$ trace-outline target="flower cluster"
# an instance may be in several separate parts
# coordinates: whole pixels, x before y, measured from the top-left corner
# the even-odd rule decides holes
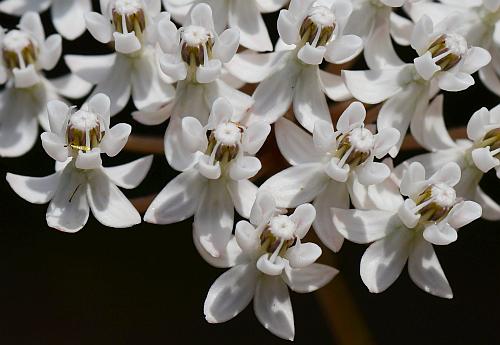
[[[409,277],[425,292],[448,299],[454,295],[432,245],[449,245],[458,239],[458,229],[479,218],[500,221],[500,206],[478,186],[483,176],[493,170],[500,179],[500,104],[489,111],[484,106],[471,116],[466,129],[467,139],[452,138],[444,121],[444,92],[460,92],[475,84],[475,72],[487,88],[500,97],[500,0],[434,1],[418,0],[229,0],[222,1],[176,0],[101,0],[99,11],[92,12],[91,1],[48,1],[7,0],[0,3],[0,11],[21,16],[18,27],[7,31],[0,27],[0,83],[6,84],[0,92],[0,157],[19,157],[36,143],[39,123],[42,127],[41,146],[55,162],[55,173],[45,177],[29,177],[8,173],[5,177],[15,193],[30,203],[49,204],[46,215],[47,226],[72,234],[84,228],[90,213],[106,227],[125,228],[144,222],[166,225],[193,218],[193,241],[200,255],[212,266],[229,269],[210,286],[204,305],[205,319],[211,323],[225,322],[236,316],[253,300],[255,315],[263,326],[278,337],[294,340],[295,328],[289,290],[300,293],[312,292],[328,284],[339,271],[318,262],[323,250],[314,240],[337,253],[345,240],[369,245],[360,261],[360,277],[370,292],[378,293],[387,289],[398,277],[408,261]],[[162,145],[168,165],[180,173],[152,198],[143,217],[121,190],[136,188],[146,176],[152,164],[152,155],[119,166],[103,167],[102,156],[115,157],[126,145],[133,126],[123,123],[111,124],[112,117],[123,111],[130,99],[135,107],[131,120],[153,127],[169,120]],[[87,29],[94,39],[110,48],[107,55],[63,55],[70,74],[48,80],[43,73],[54,68],[63,53],[61,35],[46,35],[38,13],[50,8],[55,28],[67,40],[75,39]],[[408,131],[428,153],[399,160]],[[278,12],[278,39],[274,47],[261,13]],[[413,49],[412,61],[402,61],[393,42]],[[279,151],[290,166],[279,171],[270,157]],[[70,106],[66,99],[83,99],[82,107]],[[365,63],[365,71],[353,66],[363,59]]]

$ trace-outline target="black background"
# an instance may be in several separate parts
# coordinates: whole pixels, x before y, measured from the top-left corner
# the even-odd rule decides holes
[[[32,150],[22,157],[0,160],[0,344],[14,345],[35,344],[213,344],[276,344],[287,343],[271,335],[258,323],[250,307],[228,323],[217,325],[208,324],[203,317],[203,302],[210,285],[224,271],[209,266],[198,255],[192,243],[191,220],[168,226],[142,224],[129,229],[112,229],[101,226],[91,215],[85,228],[76,234],[66,234],[47,227],[45,220],[46,205],[32,205],[18,197],[10,188],[4,178],[6,172],[42,177],[53,172],[53,161],[45,154],[39,141]],[[359,277],[359,261],[365,247],[345,242],[340,254],[333,255],[340,273],[321,293],[332,298],[334,302],[320,307],[326,301],[317,294],[291,294],[295,317],[297,344],[340,344],[339,338],[348,339],[341,344],[362,344],[358,333],[368,334],[372,344],[500,344],[499,325],[500,259],[500,224],[479,220],[461,230],[458,241],[452,245],[437,247],[436,251],[454,292],[454,300],[444,300],[425,293],[413,284],[405,271],[391,288],[379,295],[369,293]],[[445,120],[450,127],[465,125],[473,112],[483,106],[490,108],[498,104],[498,98],[482,86],[479,82],[465,92],[445,94]],[[124,194],[133,197],[156,193],[177,173],[167,166],[164,156],[155,156],[152,169],[140,187]],[[361,323],[341,337],[335,333],[327,315],[343,318],[341,306],[346,298],[359,310],[347,310],[349,314],[360,313]],[[109,52],[109,48],[97,42],[87,32],[73,42],[64,40],[64,54],[99,54]],[[112,119],[112,123],[125,122],[133,124],[133,132],[162,136],[167,124],[148,128],[135,122],[129,116],[134,107],[130,102],[124,111]],[[500,184],[492,171],[481,183],[485,190],[500,201]],[[123,151],[117,158],[104,159],[105,165],[115,165],[133,160],[141,156]],[[0,14],[0,24],[7,29],[14,28],[19,19]],[[265,15],[272,38],[277,38],[275,26],[277,14]],[[44,12],[42,18],[47,34],[55,33],[49,13]],[[48,73],[49,78],[68,72],[62,59],[56,68]],[[408,62],[413,58],[410,48],[400,48],[400,53]],[[339,284],[346,284],[348,295],[335,296]],[[364,68],[362,60],[354,68]],[[417,152],[402,154],[400,159]],[[98,1],[94,1],[94,9],[98,9]]]

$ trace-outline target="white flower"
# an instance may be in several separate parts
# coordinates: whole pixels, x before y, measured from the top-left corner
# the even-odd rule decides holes
[[[212,263],[220,267],[231,267],[212,284],[204,304],[204,314],[209,323],[218,323],[228,321],[241,312],[253,299],[254,311],[260,323],[275,335],[292,341],[295,333],[292,307],[287,286],[297,293],[306,293],[314,291],[324,286],[339,272],[335,269],[325,265],[314,263],[321,254],[321,248],[313,243],[302,243],[301,241],[308,231],[315,216],[314,206],[307,204],[300,205],[290,216],[282,214],[276,208],[271,194],[259,192],[251,211],[250,221],[240,221],[236,226],[235,235],[228,246],[228,251],[232,252],[231,260],[219,260]]]
[[[339,251],[344,239],[331,224],[330,207],[349,208],[350,194],[354,203],[359,206],[357,191],[354,187],[360,183],[364,185],[381,184],[390,174],[390,169],[384,163],[374,162],[374,157],[381,158],[398,142],[399,134],[397,130],[388,128],[374,135],[363,123],[366,113],[362,103],[354,102],[345,111],[338,120],[336,133],[330,124],[318,122],[312,137],[289,120],[281,119],[275,125],[276,138],[280,151],[292,166],[269,178],[260,188],[270,190],[276,200],[278,206],[288,208],[314,200],[317,215],[313,227],[323,243],[335,252]]]
[[[159,44],[165,52],[160,59],[160,67],[171,78],[178,81],[175,97],[172,102],[164,104],[159,109],[149,109],[132,113],[134,119],[144,124],[151,125],[160,124],[170,117],[170,122],[165,135],[165,150],[168,163],[176,170],[183,171],[191,167],[195,162],[193,154],[187,151],[180,141],[182,117],[190,115],[197,118],[202,125],[206,125],[212,104],[218,97],[224,97],[229,100],[238,115],[246,113],[253,103],[251,97],[233,88],[221,80],[221,71],[222,63],[230,60],[235,53],[238,46],[238,33],[236,29],[228,29],[219,36],[214,30],[211,8],[206,4],[198,4],[191,11],[191,24],[178,30],[172,22],[167,18],[162,19],[158,25]]]
[[[175,81],[188,79],[200,83],[210,83],[220,77],[222,64],[228,62],[235,54],[239,44],[239,33],[237,29],[227,29],[219,35],[215,31],[211,7],[203,3],[195,6],[190,13],[190,24],[177,30],[174,24],[167,18],[162,19],[158,24],[159,40],[160,45],[165,54],[160,59],[160,64],[163,71]]]
[[[330,62],[339,64],[349,61],[362,51],[362,41],[358,36],[342,34],[345,24],[351,12],[351,6],[348,1],[342,0],[323,2],[292,0],[288,10],[281,10],[278,21],[278,30],[285,47],[277,47],[277,52],[268,54],[242,53],[225,66],[231,73],[246,82],[261,82],[253,94],[255,103],[251,110],[252,116],[272,123],[281,117],[289,108],[292,103],[295,116],[302,126],[312,132],[316,120],[331,122],[328,106],[323,93],[332,99],[340,101],[352,98],[339,77],[320,70],[318,65],[325,59]]]
[[[379,293],[388,288],[397,279],[408,260],[408,272],[414,283],[428,293],[445,298],[452,298],[452,291],[431,245],[445,245],[457,240],[457,229],[481,217],[481,206],[472,201],[464,201],[456,196],[454,187],[460,181],[460,167],[455,163],[446,164],[429,178],[425,179],[425,169],[420,163],[414,162],[406,170],[400,184],[400,192],[409,198],[392,198],[391,210],[386,204],[386,209],[356,210],[332,209],[334,223],[340,233],[350,240],[357,243],[372,243],[365,252],[361,260],[360,269],[361,278],[371,292]]]
[[[500,96],[500,82],[499,77],[500,55],[499,51],[500,47],[500,37],[498,37],[498,23],[500,19],[500,1],[496,0],[466,0],[462,1],[444,1],[441,3],[429,2],[425,1],[412,4],[407,10],[415,22],[425,14],[432,18],[433,22],[438,23],[447,18],[451,12],[455,14],[455,18],[452,24],[455,28],[456,32],[465,37],[470,44],[484,48],[488,50],[492,57],[492,63],[482,67],[479,71],[479,76],[482,82],[492,91]]]
[[[356,99],[366,103],[373,104],[385,101],[378,116],[377,127],[381,129],[392,127],[397,128],[402,135],[397,146],[390,153],[394,157],[398,152],[409,126],[412,134],[419,143],[425,145],[425,133],[431,122],[437,122],[437,119],[429,119],[428,113],[429,101],[440,89],[448,91],[461,91],[474,84],[474,80],[470,75],[490,62],[490,54],[482,48],[476,47],[468,47],[463,38],[450,29],[448,24],[453,21],[442,22],[434,31],[432,23],[428,17],[423,17],[415,26],[412,38],[412,47],[416,49],[420,56],[414,60],[414,64],[406,64],[399,60],[398,66],[394,64],[389,64],[384,68],[365,71],[342,71],[342,75],[347,87]]]
[[[285,6],[288,0],[218,0],[188,0],[184,1],[172,0],[163,0],[164,7],[172,14],[174,19],[184,25],[189,23],[189,13],[196,4],[205,2],[213,8],[215,27],[217,32],[222,32],[227,26],[238,29],[240,33],[240,43],[244,46],[255,51],[268,51],[272,50],[272,44],[264,21],[260,13],[267,13],[274,12]]]
[[[396,55],[392,46],[391,37],[399,44],[405,46],[409,45],[414,24],[409,20],[393,11],[394,8],[402,7],[409,3],[414,2],[411,0],[353,0],[353,11],[346,26],[345,33],[354,34],[362,38],[364,42],[364,56],[368,66],[372,69],[382,67],[383,64],[391,63],[394,55]]]
[[[119,152],[127,140],[131,127],[126,124],[119,124],[109,129],[109,97],[99,94],[90,99],[88,107],[74,112],[65,104],[59,101],[51,101],[48,105],[51,132],[42,133],[43,145],[48,154],[59,162],[56,166],[56,173],[45,177],[28,177],[8,173],[6,179],[15,192],[30,203],[43,204],[50,202],[46,215],[47,223],[50,227],[66,232],[75,233],[86,225],[90,209],[98,221],[107,227],[124,228],[140,223],[141,219],[137,211],[117,186],[128,189],[134,188],[142,181],[149,169],[152,162],[152,156],[145,157],[124,165],[107,168],[102,167],[99,151],[105,152],[111,156]]]
[[[449,135],[443,124],[431,123],[431,127],[426,132],[425,141],[426,145],[424,147],[435,152],[415,156],[396,168],[396,173],[401,174],[407,164],[414,161],[421,162],[430,173],[436,172],[444,163],[453,162],[458,164],[462,171],[462,177],[459,183],[455,187],[458,196],[478,202],[483,208],[483,218],[490,220],[500,220],[500,206],[482,190],[479,185],[484,173],[495,167],[497,171],[497,178],[499,175],[500,165],[498,148],[500,141],[499,131],[500,127],[500,106],[497,106],[489,111],[484,107],[473,114],[468,124],[467,129],[468,140],[459,140],[455,142]],[[437,97],[431,105],[431,118],[442,119],[442,97]]]
[[[113,41],[116,53],[105,55],[65,55],[65,61],[73,73],[85,80],[96,85],[92,95],[100,93],[108,94],[112,100],[111,107],[111,116],[120,112],[126,105],[131,95],[137,109],[156,108],[173,99],[175,92],[174,88],[170,85],[173,81],[162,73],[158,68],[156,47],[157,37],[157,22],[164,18],[169,19],[169,14],[165,12],[160,13],[161,5],[160,0],[101,0],[101,7],[103,14],[93,12],[87,13],[85,17],[88,30],[98,42],[107,43]]]
[[[167,184],[149,207],[144,217],[145,221],[158,224],[168,224],[181,221],[194,215],[193,235],[205,250],[215,257],[221,256],[226,247],[232,232],[235,208],[241,216],[248,217],[258,188],[248,180],[260,170],[261,162],[253,156],[262,146],[270,131],[270,126],[263,122],[256,122],[248,126],[240,122],[240,118],[235,114],[231,105],[227,100],[220,98],[215,101],[207,125],[203,126],[198,120],[192,117],[184,117],[182,120],[179,139],[180,143],[193,157],[193,165]]]
[[[21,18],[17,29],[10,30],[6,34],[0,26],[0,49],[2,53],[0,60],[0,84],[6,83],[6,87],[0,94],[0,156],[14,157],[22,155],[28,151],[35,143],[38,131],[38,121],[44,128],[48,127],[46,108],[47,101],[54,99],[61,99],[60,95],[72,98],[79,98],[87,94],[90,89],[90,85],[72,74],[50,80],[46,79],[43,74],[43,70],[51,70],[57,63],[60,57],[62,49],[61,36],[54,34],[45,39],[45,33],[39,15],[33,12],[27,12]]]
[[[91,0],[75,0],[71,1],[63,0],[5,0],[0,3],[0,11],[8,14],[20,16],[28,12],[36,12],[40,13],[46,11],[50,6],[52,21],[58,32],[66,39],[72,40],[82,35],[85,30],[84,14],[91,11]]]

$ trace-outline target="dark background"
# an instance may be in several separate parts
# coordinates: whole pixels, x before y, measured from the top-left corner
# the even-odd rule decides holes
[[[128,229],[112,229],[101,226],[91,215],[85,228],[76,234],[66,234],[47,227],[45,220],[46,205],[29,204],[14,193],[3,178],[6,172],[42,177],[53,172],[53,161],[47,156],[39,143],[23,157],[0,160],[0,344],[12,345],[37,344],[200,344],[276,344],[287,343],[271,335],[258,323],[250,307],[228,323],[217,325],[208,324],[203,317],[203,302],[210,285],[224,271],[209,266],[199,256],[192,243],[191,220],[168,226],[144,224]],[[359,277],[359,261],[365,246],[345,243],[339,255],[324,250],[325,262],[333,263],[341,272],[331,283],[317,293],[303,295],[291,293],[295,319],[297,344],[500,344],[499,325],[500,259],[500,224],[479,220],[461,230],[458,241],[452,245],[435,248],[454,293],[454,300],[444,300],[425,293],[411,282],[405,270],[396,283],[385,292],[377,295],[369,293]],[[475,75],[478,84],[464,92],[445,95],[446,122],[452,127],[465,125],[473,112],[483,106],[490,108],[498,104],[498,98],[483,87]],[[130,198],[158,192],[176,173],[166,163],[164,156],[158,154],[145,181],[135,190],[124,192]],[[75,41],[64,41],[64,54],[102,54],[110,50],[86,33]],[[133,124],[134,133],[162,136],[167,126],[145,127],[130,119],[133,106],[130,102],[124,111],[112,119],[112,123],[125,122]],[[499,181],[491,172],[482,181],[482,187],[500,201]],[[105,165],[114,165],[130,161],[141,155],[123,152],[111,160],[104,159]],[[14,28],[19,19],[0,14],[0,25],[8,29]],[[277,14],[265,15],[272,38],[277,38],[275,26]],[[55,32],[47,11],[42,16],[47,35]],[[56,76],[68,72],[62,60],[48,76]],[[412,49],[400,48],[400,53],[409,62],[412,58]],[[361,60],[354,68],[364,68]]]

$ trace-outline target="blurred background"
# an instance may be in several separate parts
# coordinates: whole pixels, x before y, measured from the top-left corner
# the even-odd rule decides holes
[[[21,199],[10,189],[4,177],[7,172],[33,176],[44,176],[53,173],[54,164],[38,143],[28,154],[19,158],[0,160],[0,344],[10,345],[147,344],[286,344],[265,330],[255,318],[251,306],[230,322],[217,325],[208,324],[203,317],[203,303],[210,285],[224,271],[212,267],[203,261],[192,244],[191,219],[178,224],[163,226],[143,224],[127,229],[112,229],[102,226],[91,216],[85,228],[76,234],[68,234],[49,228],[45,221],[46,205],[33,205]],[[339,268],[340,273],[332,282],[318,292],[304,295],[291,292],[296,328],[295,344],[340,344],[344,345],[369,344],[500,344],[499,326],[500,322],[500,224],[479,220],[460,230],[459,240],[452,245],[435,248],[454,293],[453,300],[444,300],[425,293],[412,283],[405,270],[395,284],[382,294],[370,294],[359,277],[359,261],[366,247],[346,242],[338,255],[324,249],[321,261]],[[482,86],[475,75],[477,84],[463,92],[445,96],[445,119],[450,128],[464,126],[472,114],[482,106],[490,108],[498,104],[499,99]],[[151,171],[137,189],[124,192],[129,198],[136,198],[156,193],[177,174],[167,164],[163,154],[156,154]],[[87,32],[76,41],[63,41],[64,54],[102,54],[110,52],[110,48],[96,41]],[[130,103],[124,111],[112,119],[112,123],[125,122],[133,124],[133,134],[162,137],[167,124],[153,127],[142,126],[130,118],[134,106]],[[482,181],[481,186],[500,202],[500,184],[492,171]],[[104,165],[117,165],[138,158],[144,154],[124,151],[112,159],[104,159]],[[19,19],[0,14],[0,26],[12,30],[17,24]],[[276,13],[265,16],[271,36],[277,40]],[[279,153],[270,138],[265,154],[280,163]],[[48,78],[68,73],[62,58],[56,68],[48,74]],[[56,32],[46,11],[41,17],[48,35]],[[407,62],[414,58],[411,48],[397,48]],[[404,152],[396,162],[421,152],[417,149]],[[362,70],[365,66],[361,57],[352,68]],[[261,176],[255,183],[259,185],[267,176]],[[98,9],[98,1],[94,1],[94,10]]]

